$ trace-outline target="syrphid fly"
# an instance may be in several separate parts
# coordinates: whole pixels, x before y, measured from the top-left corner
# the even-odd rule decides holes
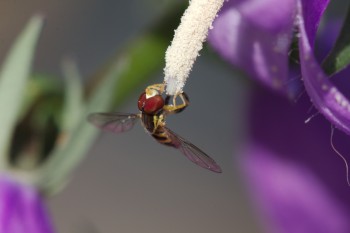
[[[197,147],[185,139],[175,133],[166,127],[165,121],[166,115],[182,112],[189,104],[189,99],[186,93],[182,93],[176,96],[169,96],[167,95],[165,99],[162,96],[165,88],[165,84],[153,84],[155,85],[148,86],[138,99],[138,107],[141,112],[137,114],[121,113],[116,112],[108,113],[93,113],[88,116],[88,121],[99,128],[115,133],[121,133],[132,129],[136,122],[140,119],[144,128],[149,132],[152,137],[161,144],[179,149],[189,160],[201,167],[220,174],[222,171],[219,165],[205,153]],[[181,99],[182,104],[176,104],[177,98]]]

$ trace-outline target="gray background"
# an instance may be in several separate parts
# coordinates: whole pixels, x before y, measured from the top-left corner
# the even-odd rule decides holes
[[[191,99],[191,105],[184,113],[168,118],[169,127],[201,148],[209,154],[222,166],[223,174],[215,174],[194,165],[184,158],[178,151],[159,145],[146,135],[139,125],[133,131],[120,135],[103,133],[91,149],[85,161],[79,166],[67,188],[47,201],[58,231],[67,233],[90,232],[98,233],[121,232],[125,233],[184,232],[203,233],[260,232],[244,188],[244,184],[235,160],[239,144],[244,139],[244,109],[248,88],[248,84],[209,50],[200,56],[196,64],[185,88]],[[153,22],[159,18],[167,1],[157,0],[102,1],[94,0],[59,1],[38,1],[2,0],[0,4],[0,60],[2,61],[12,41],[21,30],[32,14],[40,13],[46,16],[46,24],[38,47],[35,64],[35,70],[60,75],[60,64],[63,57],[71,54],[78,62],[82,73],[86,76],[92,73],[129,40],[140,34]],[[119,111],[136,112],[137,91],[134,95]],[[162,82],[162,75],[154,76],[154,82]]]

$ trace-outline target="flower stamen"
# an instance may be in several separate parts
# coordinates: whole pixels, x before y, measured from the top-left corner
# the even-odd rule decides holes
[[[166,52],[165,57],[166,65],[164,69],[164,81],[167,85],[166,92],[169,95],[176,95],[182,92],[183,87],[195,61],[199,53],[208,34],[208,30],[212,27],[213,22],[223,4],[224,0],[190,0],[189,5],[182,17],[180,25],[175,31],[173,40]]]

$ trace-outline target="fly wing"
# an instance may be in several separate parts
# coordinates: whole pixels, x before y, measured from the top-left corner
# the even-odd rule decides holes
[[[185,139],[173,132],[169,129],[165,127],[165,129],[168,135],[171,140],[171,146],[172,146],[178,149],[191,161],[199,166],[217,173],[221,173],[222,171],[219,165],[210,157],[204,152],[200,149]]]
[[[137,119],[141,117],[137,114],[117,113],[93,113],[88,116],[88,121],[97,127],[103,130],[115,133],[120,133],[131,130],[135,124]]]

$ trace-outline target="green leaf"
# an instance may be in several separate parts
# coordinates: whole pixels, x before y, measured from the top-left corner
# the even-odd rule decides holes
[[[334,46],[331,51],[328,55],[323,62],[322,66],[327,75],[332,75],[338,72],[347,67],[350,63],[350,26],[349,28],[350,22],[350,4],[349,7],[346,18],[343,23],[343,25],[340,33]]]
[[[124,60],[120,59],[118,64],[111,69],[90,98],[83,112],[83,117],[80,119],[80,123],[76,125],[76,127],[69,141],[63,146],[57,148],[49,158],[50,158],[42,168],[39,183],[40,188],[48,193],[52,193],[58,190],[67,182],[68,178],[72,171],[83,158],[87,152],[92,142],[97,137],[98,130],[96,129],[86,121],[86,117],[89,113],[97,111],[106,111],[110,108],[112,99],[111,96],[114,90],[115,84],[122,70],[127,66]]]
[[[0,136],[0,165],[3,169],[7,164],[6,158],[8,150],[9,142],[19,114],[23,100],[24,93],[31,68],[34,52],[40,32],[42,27],[43,21],[41,17],[37,16],[31,19],[12,47],[2,67],[0,74],[0,107],[1,111],[0,118],[1,125]]]
[[[75,63],[71,60],[66,59],[63,63],[62,68],[65,80],[65,91],[63,111],[62,128],[63,132],[69,135],[74,128],[78,121],[81,121],[82,115],[84,110],[83,93],[82,78]]]
[[[23,101],[21,105],[21,110],[18,118],[21,119],[25,116],[35,102],[40,98],[44,96],[61,95],[62,91],[62,86],[57,77],[50,75],[40,73],[34,73],[36,74],[31,74],[31,76],[28,81],[24,94]]]

